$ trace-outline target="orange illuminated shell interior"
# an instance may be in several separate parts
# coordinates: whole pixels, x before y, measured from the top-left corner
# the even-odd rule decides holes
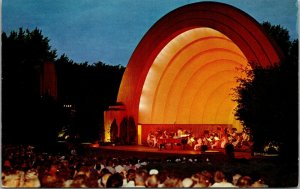
[[[154,61],[146,77],[143,87],[140,99],[138,116],[139,122],[146,124],[225,124],[230,124],[239,130],[243,129],[241,123],[235,119],[234,113],[237,103],[233,101],[233,90],[237,85],[236,77],[246,77],[240,68],[246,68],[250,69],[248,62],[245,56],[236,44],[223,34],[216,30],[205,27],[188,30],[180,34],[172,40],[163,48]]]

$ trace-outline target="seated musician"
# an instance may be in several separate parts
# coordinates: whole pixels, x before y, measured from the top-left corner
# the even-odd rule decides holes
[[[183,129],[181,136],[181,142],[183,151],[185,148],[186,150],[186,146],[189,140],[190,133],[188,132],[190,131],[184,130]]]
[[[160,133],[162,134],[159,136],[157,145],[159,149],[165,148],[165,143],[166,135],[166,131],[162,132],[164,133]]]
[[[168,135],[166,130],[162,132],[159,138],[161,139],[165,139],[168,138]]]
[[[195,150],[200,150],[202,145],[203,145],[203,142],[201,137],[200,136],[197,140],[197,144],[195,144],[194,149]]]
[[[229,142],[228,139],[228,134],[224,134],[221,139],[220,143],[220,147],[223,148],[225,148],[225,145]]]
[[[188,140],[187,144],[191,147],[193,147],[195,144],[196,143],[194,135],[189,134],[191,135],[188,136]]]
[[[235,137],[234,141],[232,143],[233,146],[236,147],[240,146],[241,140],[242,142],[242,136],[241,138],[240,134],[236,134]]]
[[[242,142],[249,142],[250,140],[250,135],[244,130],[242,133],[242,137],[241,135],[242,139]]]
[[[209,147],[210,146],[213,144],[214,140],[214,136],[215,135],[211,134],[206,138],[208,142]]]
[[[236,128],[232,128],[230,133],[229,133],[234,139],[236,137],[237,133],[237,129]]]
[[[157,139],[156,135],[152,132],[150,132],[147,137],[147,142],[150,147],[155,147],[157,144]]]
[[[182,137],[183,131],[180,127],[177,131],[177,136],[178,138]]]
[[[216,132],[213,137],[213,139],[211,147],[212,149],[215,148],[220,148],[220,142],[221,142],[219,137],[218,136]]]
[[[203,136],[202,139],[202,144],[205,145],[209,145],[209,142],[207,137],[205,136]]]
[[[167,131],[165,130],[163,133],[163,138],[169,138],[169,135]]]

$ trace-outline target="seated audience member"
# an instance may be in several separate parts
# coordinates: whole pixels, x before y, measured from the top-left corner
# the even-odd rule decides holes
[[[111,173],[107,173],[105,174],[101,177],[101,180],[99,188],[100,187],[104,187],[105,189],[107,182],[108,178],[113,174]]]
[[[237,173],[238,174],[233,175],[232,180],[233,185],[237,186],[237,183],[240,177],[241,179],[242,175],[241,175]]]
[[[117,188],[122,187],[123,183],[123,177],[120,175],[122,174],[116,173],[112,175],[108,178],[108,179],[106,183],[106,188]]]
[[[158,185],[159,188],[164,187],[164,183],[165,181],[168,177],[168,171],[166,170],[163,170],[159,171],[159,172],[157,176],[159,184]]]
[[[12,188],[21,187],[23,186],[23,179],[24,181],[23,177],[25,176],[21,176],[24,174],[20,174],[20,171],[10,171],[10,172],[3,174],[2,175],[2,187]]]
[[[136,170],[132,169],[129,169],[127,172],[126,176],[126,180],[127,180],[126,184],[123,184],[123,187],[134,187],[135,185]]]
[[[140,169],[136,171],[135,182],[135,187],[145,187],[145,181],[146,181],[148,177],[148,173],[147,170],[143,169]]]
[[[71,185],[71,187],[78,188],[87,187],[86,183],[87,179],[87,178],[85,174],[79,174],[75,176],[73,181]]]
[[[24,185],[22,187],[28,188],[35,187],[41,187],[41,184],[38,177],[38,173],[37,170],[31,169],[27,171],[25,175]]]
[[[247,176],[243,176],[239,178],[237,182],[237,186],[241,188],[247,188],[251,187],[252,183],[252,181],[251,177]]]
[[[175,178],[171,177],[173,178],[167,178],[164,183],[164,187],[169,188],[178,188],[183,187],[182,184],[181,180],[179,178]]]
[[[146,187],[149,188],[157,188],[159,183],[157,176],[158,175],[152,175],[148,177],[145,183]]]
[[[252,184],[251,187],[260,188],[265,188],[269,186],[267,184],[266,186],[264,179],[261,178],[259,179]]]
[[[199,180],[199,181],[201,184],[205,184],[207,188],[208,187],[211,186],[213,183],[214,182],[213,175],[212,173],[206,170],[203,170],[200,175]]]
[[[223,172],[221,171],[216,171],[214,174],[214,182],[216,182],[212,185],[210,186],[213,187],[237,187],[232,184],[233,183],[227,182],[227,180],[225,178],[225,176]]]
[[[192,179],[190,178],[184,178],[182,181],[182,186],[185,188],[191,188],[193,185],[194,184]]]

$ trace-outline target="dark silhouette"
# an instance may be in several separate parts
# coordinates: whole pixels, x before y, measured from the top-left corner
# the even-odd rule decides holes
[[[136,144],[136,138],[137,134],[136,125],[133,117],[131,115],[128,119],[128,138],[129,144]]]
[[[250,128],[252,132],[254,144],[253,149],[255,151],[262,151],[265,143],[266,144],[274,140],[279,146],[279,152],[283,156],[297,160],[298,154],[298,39],[290,43],[289,38],[288,31],[278,26],[272,26],[266,22],[263,25],[271,36],[275,40],[280,44],[286,57],[285,60],[276,65],[271,66],[267,68],[263,68],[259,66],[254,67],[253,70],[247,70],[246,73],[254,79],[243,79],[239,78],[240,85],[236,88],[237,96],[236,100],[238,104],[236,111],[236,116],[245,126]]]
[[[129,144],[128,137],[129,139],[128,134],[128,119],[125,117],[124,117],[121,122],[120,125],[120,141],[122,145]]]
[[[116,119],[114,119],[111,125],[110,130],[110,138],[111,142],[117,142],[118,138],[118,126],[116,122]]]
[[[91,141],[97,139],[102,140],[104,135],[103,116],[103,111],[116,100],[119,85],[125,68],[121,66],[111,66],[100,62],[92,64],[84,63],[76,63],[69,59],[66,55],[56,58],[56,50],[51,50],[48,38],[43,36],[41,30],[37,29],[31,31],[20,28],[18,32],[13,31],[8,35],[2,32],[2,135],[3,143],[52,143],[56,140],[57,134],[63,127],[68,127],[73,139]],[[49,68],[55,68],[56,74],[48,76],[58,83],[50,92],[47,87],[52,85],[42,82],[43,77],[47,83],[48,75],[45,75],[45,63],[47,63]]]

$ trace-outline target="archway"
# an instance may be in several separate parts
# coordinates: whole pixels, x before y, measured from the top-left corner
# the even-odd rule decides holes
[[[278,63],[282,57],[281,53],[264,32],[259,24],[251,17],[242,11],[227,4],[212,2],[200,2],[181,7],[169,13],[158,21],[146,34],[135,49],[125,71],[119,90],[118,101],[123,103],[122,112],[116,111],[107,116],[108,121],[110,116],[120,118],[126,116],[132,116],[137,123],[144,124],[230,124],[241,130],[240,124],[234,119],[233,112],[236,105],[231,99],[230,90],[236,85],[235,77],[241,75],[237,68],[246,66],[248,62],[252,65],[257,64],[266,66]]]

